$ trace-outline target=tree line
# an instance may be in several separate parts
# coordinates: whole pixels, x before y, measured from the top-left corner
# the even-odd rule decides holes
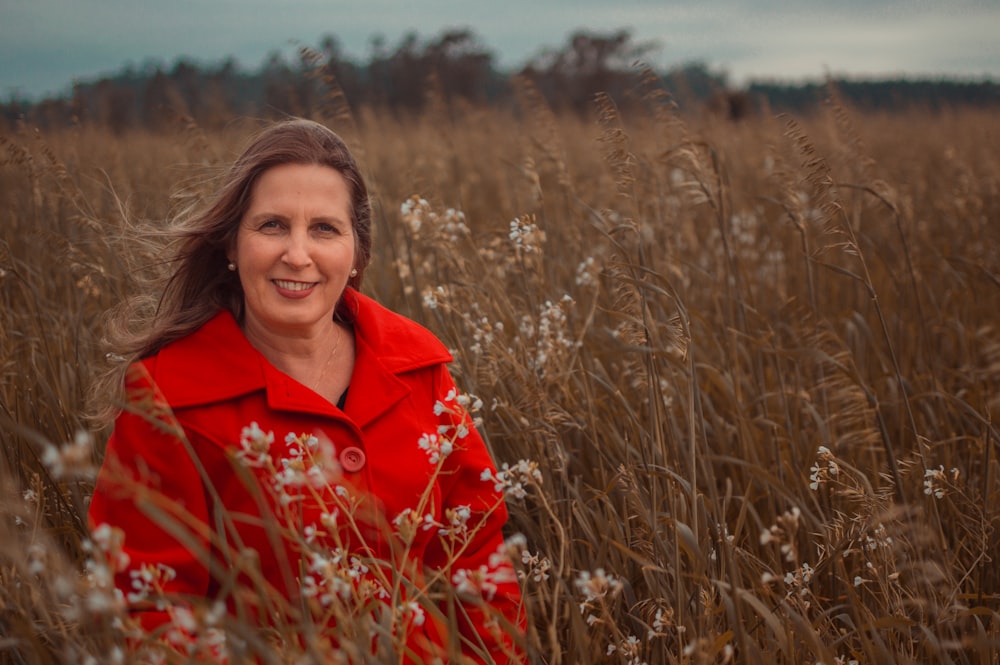
[[[635,42],[629,30],[574,33],[561,48],[545,50],[517,71],[501,71],[492,53],[471,29],[449,29],[428,40],[410,32],[391,48],[380,39],[373,40],[371,58],[362,64],[346,56],[334,36],[325,37],[317,47],[302,47],[292,59],[274,51],[256,71],[244,71],[233,58],[207,66],[182,57],[170,65],[127,66],[113,76],[75,84],[70,94],[33,103],[13,98],[0,105],[0,121],[8,126],[21,121],[45,128],[80,123],[104,126],[120,133],[132,129],[167,130],[182,119],[208,127],[220,126],[236,116],[274,117],[311,114],[342,98],[353,108],[374,107],[404,114],[420,110],[437,99],[447,104],[498,105],[513,103],[518,82],[528,83],[556,110],[589,113],[595,93],[604,92],[622,106],[640,102],[651,84],[685,110],[720,114],[735,120],[762,110],[806,113],[824,97],[828,82],[797,85],[758,81],[740,90],[729,86],[726,74],[699,62],[683,64],[661,73],[642,68],[641,64],[656,44]],[[951,105],[996,105],[1000,100],[1000,86],[988,81],[846,81],[834,81],[844,102],[869,110],[918,106],[936,111]]]

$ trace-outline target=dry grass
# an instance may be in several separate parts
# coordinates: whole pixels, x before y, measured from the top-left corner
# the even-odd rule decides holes
[[[382,302],[430,326],[456,351],[458,383],[485,401],[483,432],[499,463],[534,460],[544,479],[512,504],[511,530],[526,536],[523,582],[532,623],[528,646],[538,663],[995,663],[1000,647],[1000,467],[1000,225],[1000,125],[995,114],[962,110],[943,115],[858,116],[833,100],[822,115],[809,119],[759,118],[738,125],[683,119],[650,93],[646,112],[622,117],[608,99],[597,100],[593,122],[553,116],[526,87],[517,116],[499,111],[433,108],[427,115],[403,120],[370,113],[327,119],[357,150],[376,197],[376,245],[365,288]],[[90,373],[103,362],[97,348],[102,313],[135,289],[134,267],[120,249],[119,234],[129,220],[164,218],[175,202],[167,196],[233,156],[248,128],[236,124],[222,137],[189,129],[169,137],[134,135],[117,138],[86,128],[43,137],[26,131],[2,137],[0,280],[0,484],[0,660],[13,663],[106,662],[114,649],[115,628],[104,614],[67,611],[86,602],[81,541],[90,477],[54,479],[40,458],[47,445],[69,442],[85,427],[81,412]]]

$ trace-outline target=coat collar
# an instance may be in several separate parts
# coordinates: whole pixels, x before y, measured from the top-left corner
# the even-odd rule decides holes
[[[164,347],[156,356],[146,360],[156,382],[168,402],[174,409],[222,402],[265,389],[268,406],[273,409],[340,416],[341,412],[328,402],[274,367],[245,337],[231,313],[221,311],[193,333]],[[389,310],[354,290],[345,291],[343,303],[353,322],[356,342],[356,358],[345,409],[358,426],[362,427],[379,416],[409,393],[408,385],[397,376],[421,368],[450,362],[453,357],[434,335],[418,324]]]

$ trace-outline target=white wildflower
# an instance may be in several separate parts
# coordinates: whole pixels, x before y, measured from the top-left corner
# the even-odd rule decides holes
[[[270,448],[274,441],[274,432],[264,433],[255,420],[247,427],[242,428],[240,439],[240,450],[236,452],[237,457],[245,462],[248,466],[261,468],[270,460]]]

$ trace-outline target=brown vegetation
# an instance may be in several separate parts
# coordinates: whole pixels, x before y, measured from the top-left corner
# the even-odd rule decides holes
[[[532,625],[529,648],[538,663],[990,663],[1000,650],[1000,507],[1000,319],[1000,128],[995,114],[969,110],[932,115],[861,115],[832,99],[825,112],[808,120],[759,116],[742,123],[681,117],[652,91],[644,99],[646,110],[620,114],[607,98],[598,99],[593,120],[553,114],[529,85],[520,87],[518,115],[430,102],[424,114],[406,118],[332,111],[324,120],[347,138],[369,176],[376,205],[376,246],[365,289],[391,307],[426,323],[456,350],[458,383],[484,400],[482,430],[499,463],[536,462],[542,478],[511,504],[510,531],[524,534],[523,583]],[[176,207],[210,190],[213,168],[231,159],[250,127],[236,124],[211,135],[195,127],[169,136],[78,128],[42,136],[25,127],[2,137],[0,288],[0,663],[111,662],[118,630],[111,616],[89,602],[84,519],[95,453],[55,471],[88,448],[83,407],[89,378],[105,361],[98,344],[102,314],[135,290],[137,272],[162,269],[155,256],[133,257],[120,240],[134,224],[166,220]]]

